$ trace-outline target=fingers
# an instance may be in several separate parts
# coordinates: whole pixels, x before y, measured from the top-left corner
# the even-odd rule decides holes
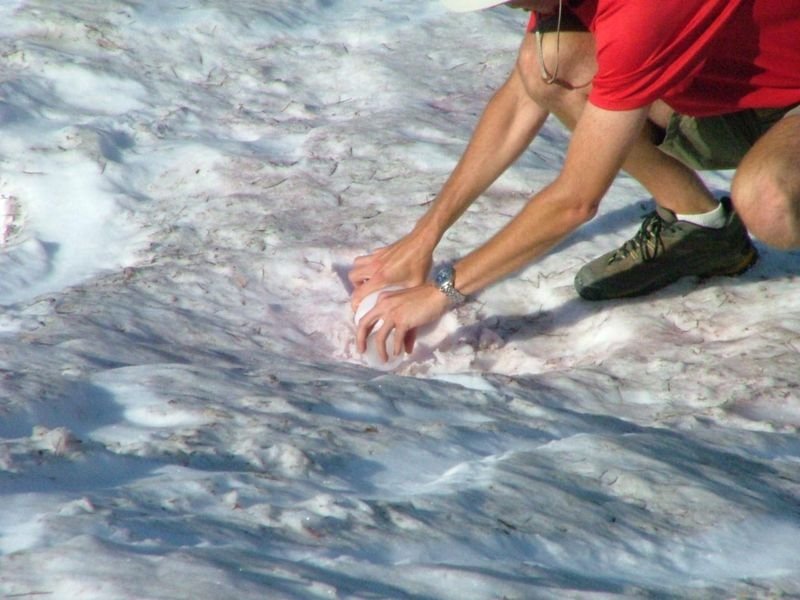
[[[368,339],[369,343],[373,344],[380,360],[384,363],[389,362],[390,356],[400,356],[403,352],[405,332],[395,324],[389,313],[389,307],[386,302],[394,293],[388,291],[380,294],[374,307],[362,316],[357,326],[356,339],[358,351],[363,354],[367,351]],[[394,331],[393,340],[389,339]]]
[[[378,344],[378,351],[384,363],[386,362],[385,341],[392,329],[392,325],[385,322],[383,312],[385,310],[381,302],[386,293],[379,294],[374,306],[359,318],[357,324],[356,341],[359,352],[364,353],[367,349],[367,341],[371,334],[373,338],[373,343]],[[383,342],[379,342],[382,338]]]
[[[347,276],[352,286],[351,299],[351,307],[355,310],[364,298],[373,292],[391,286],[410,287],[421,285],[425,280],[431,267],[431,255],[421,244],[412,238],[406,237],[393,244],[356,258]]]
[[[358,256],[354,261],[353,266],[348,273],[348,278],[351,284],[356,287],[369,280],[373,274],[374,268],[371,264],[372,255]]]
[[[406,344],[407,332],[404,331],[397,327],[395,329],[395,334],[393,339],[392,356],[398,356],[402,355]]]
[[[371,342],[374,346],[381,361],[385,364],[389,359],[389,354],[386,347],[388,339],[394,328],[393,325],[384,323],[382,319],[378,319],[377,322],[373,323],[374,317],[371,318],[372,311],[363,317],[359,325],[356,337],[358,351],[363,354],[367,351],[367,340],[372,336]],[[399,353],[396,348],[392,348],[392,355],[396,357]]]
[[[356,338],[357,348],[360,353],[366,352],[367,346],[367,339],[372,331],[376,321],[375,314],[375,310],[374,309],[362,317],[357,327]]]
[[[369,343],[374,346],[374,351],[383,362],[387,362],[390,356],[401,356],[404,351],[412,353],[416,340],[416,329],[424,324],[432,322],[446,312],[448,304],[447,299],[433,283],[420,286],[392,291],[384,291],[377,295],[375,306],[364,305],[356,336],[358,350],[362,353],[367,351],[367,339],[372,336]],[[389,343],[389,338],[394,332],[394,339]]]
[[[351,284],[356,287],[369,280],[374,278],[384,265],[383,264],[388,248],[381,248],[369,254],[356,257],[353,262],[353,266],[348,274],[349,279]]]
[[[374,334],[373,342],[376,346],[379,356],[384,363],[389,361],[390,357],[396,357],[400,356],[405,352],[410,354],[413,349],[416,337],[415,330],[407,330],[395,324],[383,324]],[[395,333],[390,343],[391,347],[387,349],[387,344],[392,333]]]
[[[383,278],[374,278],[376,279],[371,279],[364,282],[359,286],[355,287],[351,295],[351,309],[355,312],[363,299],[373,292],[384,288],[386,286],[382,284]]]
[[[404,341],[405,351],[408,355],[412,353],[416,341],[417,333],[417,329],[410,329],[404,337]]]
[[[379,357],[384,364],[389,361],[389,355],[386,348],[387,340],[392,329],[394,328],[393,325],[384,323],[373,335],[373,343],[374,343]]]
[[[386,287],[385,277],[378,271],[378,267],[375,263],[375,254],[355,258],[353,267],[348,274],[348,278],[353,286],[353,290],[351,294],[351,307],[354,312],[363,299],[372,292]]]

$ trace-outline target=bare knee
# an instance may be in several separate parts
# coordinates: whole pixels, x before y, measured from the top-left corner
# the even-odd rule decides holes
[[[751,233],[767,244],[783,249],[800,248],[800,174],[798,170],[796,157],[800,151],[800,117],[795,116],[782,119],[760,138],[744,158],[738,168],[732,184],[732,198],[739,214]]]
[[[520,48],[515,68],[522,82],[529,97],[540,105],[545,107],[549,104],[552,93],[551,89],[541,77],[538,62],[538,53],[533,34],[526,35]]]
[[[557,44],[555,33],[544,34],[542,45],[542,60],[539,59],[539,45],[534,34],[527,34],[520,48],[516,69],[529,97],[538,104],[559,117],[568,127],[572,128],[588,96],[592,79],[596,71],[596,63],[594,57],[594,42],[590,33],[580,32],[562,32]],[[556,80],[549,82],[549,77],[554,75]]]
[[[732,198],[737,211],[748,229],[756,238],[771,246],[784,250],[800,248],[800,190],[796,189],[786,177],[782,175],[783,171],[773,166],[769,167],[744,165],[745,169],[740,168],[733,180],[732,190]]]

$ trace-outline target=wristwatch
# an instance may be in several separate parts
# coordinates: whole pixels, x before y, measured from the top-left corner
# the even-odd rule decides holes
[[[462,304],[468,300],[466,296],[457,290],[454,284],[455,275],[455,271],[452,265],[447,265],[440,268],[434,275],[434,281],[439,290],[446,295],[451,306],[457,306]]]

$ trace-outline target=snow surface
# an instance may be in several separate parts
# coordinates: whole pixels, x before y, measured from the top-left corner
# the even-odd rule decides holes
[[[597,217],[548,257],[488,290],[434,327],[416,354],[391,373],[366,367],[355,352],[345,273],[355,256],[399,238],[425,209],[461,153],[481,108],[512,66],[526,16],[504,8],[455,16],[432,1],[146,0],[7,0],[0,5],[0,227],[0,598],[109,599],[331,598],[490,599],[647,597],[764,598],[800,596],[800,331],[799,256],[762,247],[759,265],[738,279],[687,280],[643,300],[594,304],[578,300],[571,284],[577,267],[632,235],[651,201],[634,180],[619,178]],[[465,216],[440,245],[436,260],[452,258],[483,241],[558,171],[568,136],[551,121],[529,151]],[[709,173],[708,182],[722,194],[731,173]]]

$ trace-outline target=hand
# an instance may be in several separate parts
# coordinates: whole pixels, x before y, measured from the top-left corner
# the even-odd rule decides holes
[[[420,285],[425,281],[432,266],[432,250],[429,250],[412,235],[408,235],[393,244],[380,249],[368,255],[356,258],[348,276],[354,288],[351,299],[351,305],[354,312],[365,296],[389,286],[409,288]]]
[[[376,324],[382,320],[380,328],[374,333],[374,342],[380,358],[385,362],[390,358],[385,344],[390,334],[394,330],[394,343],[391,351],[393,356],[399,356],[405,347],[406,353],[411,353],[416,339],[416,329],[441,317],[447,310],[449,303],[448,299],[437,287],[429,282],[412,288],[381,294],[374,308],[365,314],[359,322],[356,337],[358,350],[362,353],[366,351],[367,339]]]

